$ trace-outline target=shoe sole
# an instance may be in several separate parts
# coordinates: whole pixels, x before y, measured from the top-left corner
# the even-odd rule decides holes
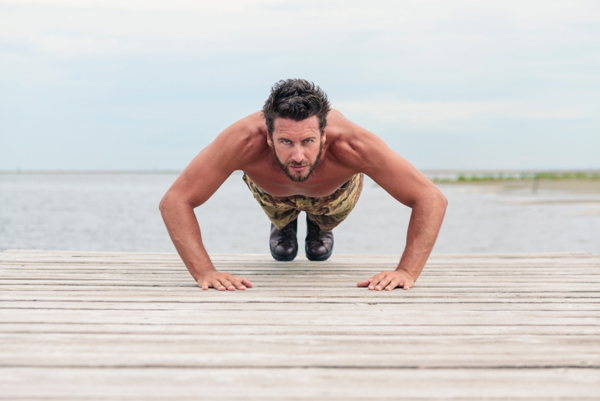
[[[298,251],[296,248],[296,252],[291,255],[287,256],[282,256],[276,253],[272,250],[270,250],[272,257],[277,261],[286,262],[293,261],[297,255]]]
[[[311,261],[324,261],[328,259],[331,255],[333,251],[333,243],[332,246],[328,253],[325,254],[320,256],[313,256],[309,251],[307,246],[305,244],[305,249],[306,257]]]

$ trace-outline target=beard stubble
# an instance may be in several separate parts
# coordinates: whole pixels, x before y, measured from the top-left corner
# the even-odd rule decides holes
[[[272,148],[273,157],[279,166],[290,180],[294,182],[303,182],[309,179],[318,165],[319,165],[322,153],[323,147],[323,143],[321,139],[319,146],[319,151],[314,164],[309,161],[299,162],[291,162],[284,164],[280,160],[277,156],[274,145]],[[309,166],[309,170],[308,174],[304,177],[300,176],[294,176],[289,172],[288,167],[291,166],[302,166],[305,165]]]

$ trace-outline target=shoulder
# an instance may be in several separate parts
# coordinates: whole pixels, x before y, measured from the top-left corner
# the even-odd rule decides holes
[[[240,146],[246,147],[259,143],[266,142],[266,136],[267,134],[265,121],[261,112],[256,112],[233,123],[218,135],[214,142],[225,148],[236,148]]]
[[[391,151],[387,146],[382,139],[370,131],[354,123],[345,117],[338,110],[332,110],[328,116],[326,135],[328,145],[328,149],[331,154],[338,162],[359,172],[363,172],[368,173],[371,167],[377,163],[383,153]]]
[[[224,161],[231,160],[236,161],[235,169],[241,169],[240,165],[250,162],[263,153],[268,146],[266,124],[261,112],[256,112],[235,122],[219,134],[209,146],[212,152],[218,155]]]
[[[411,206],[421,199],[433,196],[437,197],[441,194],[432,182],[399,154],[386,145],[384,141],[371,132],[353,123],[338,113],[332,113],[331,125],[332,141],[330,147],[332,156],[341,164],[346,166],[356,172],[361,172],[366,174],[396,199],[406,205]]]

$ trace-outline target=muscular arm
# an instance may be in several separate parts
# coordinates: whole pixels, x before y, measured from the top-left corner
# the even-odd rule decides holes
[[[161,200],[159,208],[170,236],[179,254],[190,273],[199,285],[204,289],[212,287],[222,290],[244,289],[253,285],[246,279],[233,276],[228,273],[218,273],[203,245],[199,225],[193,210],[207,201],[230,175],[234,171],[241,168],[248,158],[252,157],[255,146],[248,125],[252,125],[251,116],[234,124],[218,136],[215,141],[201,151],[183,171]]]
[[[423,269],[433,248],[441,226],[448,201],[435,185],[413,166],[398,154],[392,150],[377,136],[347,121],[347,129],[352,132],[347,143],[342,142],[342,146],[347,146],[346,152],[340,152],[348,155],[357,170],[362,171],[368,175],[398,201],[412,209],[407,235],[407,240],[404,252],[398,265],[394,272],[384,272],[358,283],[359,286],[366,286],[374,290],[392,289],[398,286],[408,289],[413,286]]]
[[[444,217],[447,204],[447,200],[435,185],[421,173],[417,169],[377,138],[372,140],[375,145],[372,151],[380,156],[380,161],[368,167],[366,173],[397,200],[407,206],[412,208],[411,216],[408,228],[406,246],[396,271],[409,273],[410,277],[399,275],[387,277],[376,277],[370,282],[369,289],[384,289],[389,285],[393,288],[400,284],[406,289],[410,288],[420,275],[432,250],[438,235]],[[403,283],[395,282],[399,278]],[[414,281],[410,282],[411,277]]]

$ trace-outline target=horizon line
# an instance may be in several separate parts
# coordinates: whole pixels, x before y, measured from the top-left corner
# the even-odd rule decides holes
[[[12,170],[0,170],[0,174],[179,174],[184,170],[156,169],[96,169],[90,170],[86,169],[50,170],[27,170],[16,169]],[[420,169],[421,172],[427,174],[439,174],[480,173],[541,173],[545,172],[560,173],[574,172],[600,173],[600,168],[571,169],[567,168],[562,169],[558,168],[542,169],[504,169],[498,168],[480,169],[473,168],[461,169],[454,168],[450,169]],[[242,171],[237,169],[234,173]]]

